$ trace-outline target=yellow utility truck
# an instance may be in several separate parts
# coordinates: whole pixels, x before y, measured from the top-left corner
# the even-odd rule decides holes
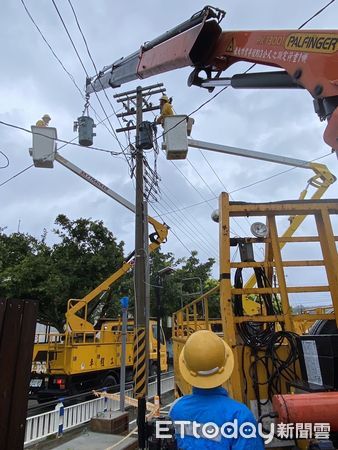
[[[101,319],[94,325],[87,319],[114,283],[134,267],[135,252],[132,252],[118,270],[82,299],[69,299],[67,307],[65,333],[43,333],[37,334],[33,353],[32,372],[30,384],[30,393],[40,401],[45,401],[64,396],[119,384],[122,346],[122,324],[121,319]],[[55,151],[55,145],[56,129],[53,136],[45,135],[52,129],[40,129],[39,134],[35,134],[32,126],[33,136],[33,146],[31,153],[36,167],[47,167],[52,168],[55,161],[74,173],[131,211],[135,214],[135,206],[127,200]],[[168,227],[149,216],[148,221],[154,230],[149,236],[149,253],[155,250],[167,239]],[[157,330],[155,320],[150,320],[148,337],[149,353],[149,374],[155,374],[157,365]],[[126,371],[126,380],[132,380],[134,324],[130,319],[127,326]],[[164,335],[161,328],[160,346],[161,371],[167,370],[167,353]]]
[[[119,384],[120,380],[121,355],[122,351],[122,320],[103,320],[99,322],[99,329],[94,329],[90,331],[72,331],[61,334],[57,333],[51,333],[37,334],[33,353],[32,372],[30,384],[31,394],[41,401],[48,401],[57,397],[70,395]],[[149,375],[155,375],[157,366],[157,335],[156,321],[149,320]],[[127,331],[126,358],[126,381],[132,381],[134,326],[133,320],[128,320]],[[165,337],[161,328],[161,344],[160,348],[161,356],[161,371],[167,371],[167,357]]]
[[[134,267],[134,254],[132,253],[118,270],[92,291],[81,299],[70,299],[67,306],[65,332],[37,334],[33,352],[32,373],[30,384],[31,395],[41,401],[47,401],[60,396],[71,395],[103,387],[119,384],[120,374],[122,343],[122,319],[100,319],[94,326],[88,319],[90,302],[96,303],[104,294],[108,292],[113,283]],[[154,375],[156,371],[157,347],[157,332],[155,320],[149,320],[149,373]],[[168,228],[149,216],[149,221],[156,231],[150,235],[149,253],[154,250],[166,239]],[[133,320],[129,320],[127,327],[126,369],[126,379],[132,379],[134,325]],[[165,338],[161,328],[160,344],[161,370],[167,371],[167,355]]]

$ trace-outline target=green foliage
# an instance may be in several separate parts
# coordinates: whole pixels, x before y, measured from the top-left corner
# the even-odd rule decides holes
[[[166,318],[186,304],[198,297],[200,292],[205,292],[216,285],[217,281],[211,279],[211,270],[214,263],[214,259],[210,258],[205,263],[201,263],[197,256],[197,252],[193,251],[190,257],[186,258],[182,258],[175,261],[174,256],[170,253],[164,254],[157,250],[150,256],[151,266],[151,272],[150,281],[152,286],[156,286],[158,282],[158,271],[166,267],[172,267],[174,272],[163,277],[163,287],[160,292],[162,309],[162,319]],[[156,317],[156,303],[155,288],[152,287],[151,294],[150,315]]]
[[[118,243],[112,232],[105,227],[102,222],[83,219],[71,220],[64,215],[58,215],[53,232],[58,242],[48,247],[46,240],[46,230],[39,240],[27,234],[17,233],[7,235],[0,228],[0,297],[34,299],[39,299],[39,322],[53,326],[63,332],[68,299],[81,299],[122,266],[124,245],[122,241]],[[192,252],[191,257],[175,260],[173,253],[162,253],[158,250],[150,254],[150,282],[154,287],[157,283],[158,271],[168,266],[173,267],[176,271],[163,279],[164,285],[161,290],[162,308],[162,317],[166,318],[185,304],[197,297],[201,289],[204,293],[218,282],[211,279],[211,270],[215,260],[211,259],[202,264],[197,256],[197,252]],[[101,301],[92,318],[93,323],[98,317],[116,317],[120,312],[119,299],[127,294],[130,298],[130,313],[134,312],[133,273],[129,272],[113,285],[111,290]],[[156,300],[154,288],[151,287],[150,316],[156,316]],[[97,302],[93,301],[89,306],[88,311],[92,304],[96,306]]]
[[[80,219],[72,221],[64,215],[59,215],[55,222],[56,227],[53,233],[59,238],[59,242],[50,247],[45,242],[45,235],[39,240],[23,233],[15,233],[8,236],[1,231],[0,236],[0,297],[33,298],[39,300],[39,322],[47,323],[62,331],[64,323],[64,317],[67,307],[67,300],[71,298],[81,298],[88,293],[123,264],[123,242],[117,243],[113,234],[105,227],[101,221],[93,221],[86,219]],[[113,290],[116,295],[120,295],[121,283],[115,283]]]

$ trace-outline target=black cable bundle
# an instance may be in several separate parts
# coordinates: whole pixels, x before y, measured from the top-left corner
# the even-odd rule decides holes
[[[268,396],[271,401],[273,395],[281,393],[281,387],[282,379],[288,382],[297,379],[296,366],[296,362],[298,358],[297,340],[297,334],[285,331],[278,331],[271,338],[268,346],[266,350],[266,367],[268,375],[267,383],[268,385]],[[281,359],[281,356],[277,354],[279,349],[285,342],[287,341],[289,350],[285,359]],[[269,361],[271,361],[271,367],[269,367]]]
[[[268,397],[267,401],[272,399],[273,395],[281,392],[281,388],[282,380],[291,381],[297,378],[295,365],[298,358],[298,353],[295,333],[284,331],[276,331],[275,327],[277,322],[256,322],[245,322],[237,324],[237,330],[243,341],[244,346],[250,346],[252,357],[252,361],[249,367],[249,372],[256,398],[258,402],[258,407],[259,415],[261,412],[261,406],[267,403],[261,403],[259,386],[268,384]],[[276,295],[272,294],[260,294],[262,315],[263,304],[267,315],[278,315],[282,314],[280,303]],[[258,288],[272,287],[263,269],[261,268],[254,268]],[[241,293],[234,296],[234,314],[237,316],[244,316],[244,311]],[[240,289],[243,287],[242,268],[238,268],[235,274],[234,287]],[[289,350],[285,359],[281,359],[281,357],[278,353],[280,348],[287,341]],[[264,367],[266,374],[266,379],[262,381],[258,381],[258,365],[260,364]],[[243,371],[245,376],[244,362],[242,359],[243,367]],[[242,357],[244,359],[244,347]],[[281,324],[282,329],[284,324]]]
[[[266,348],[270,340],[270,338],[275,332],[275,322],[245,322],[237,324],[237,329],[245,345],[246,345],[252,348],[259,349]],[[278,300],[276,297],[274,302],[271,294],[262,294],[259,296],[261,299],[261,309],[264,304],[267,315],[277,315],[281,313]],[[258,288],[264,288],[269,287],[270,284],[262,268],[254,268]],[[244,312],[242,298],[242,294],[236,294],[234,297],[234,312],[236,316],[244,316]],[[243,287],[242,268],[238,268],[235,273],[234,287],[240,289]]]

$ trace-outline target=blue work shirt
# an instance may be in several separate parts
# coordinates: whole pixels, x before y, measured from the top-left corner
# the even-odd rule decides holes
[[[198,431],[194,433],[190,425],[184,425],[184,437],[180,436],[180,430],[183,425],[176,425],[176,431],[177,445],[179,449],[205,449],[260,450],[264,450],[263,440],[258,434],[257,423],[251,411],[243,404],[229,398],[227,391],[222,387],[207,389],[193,388],[193,393],[182,397],[173,404],[169,414],[171,421],[186,421],[195,422],[200,425]],[[216,436],[209,438],[205,437],[201,431],[203,425],[211,422],[217,425],[221,431],[222,425],[228,422],[234,423],[236,418],[238,422],[238,430],[241,424],[248,422],[254,426],[256,437],[242,437],[238,431],[238,437],[230,437],[234,428],[225,427],[224,432],[228,437],[224,437],[220,431]],[[247,435],[253,434],[252,429],[245,427]],[[212,427],[210,431],[214,430],[214,434],[217,433],[217,428]],[[195,437],[197,432],[199,437]]]

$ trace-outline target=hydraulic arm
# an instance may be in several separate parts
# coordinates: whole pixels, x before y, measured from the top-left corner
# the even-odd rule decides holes
[[[69,299],[66,317],[66,322],[67,330],[78,331],[93,331],[94,327],[87,319],[87,310],[89,303],[98,298],[108,291],[112,284],[118,280],[132,268],[134,264],[134,251],[126,259],[121,268],[119,269],[92,291],[81,299]],[[55,160],[109,196],[131,211],[135,213],[135,206],[130,202],[72,163],[56,152]],[[166,240],[168,232],[168,227],[164,224],[160,223],[152,217],[148,217],[148,221],[154,227],[154,232],[149,237],[150,241],[149,246],[149,253],[155,250]]]
[[[226,12],[207,6],[189,19],[158,37],[142,45],[138,51],[111,64],[94,77],[87,80],[87,93],[118,86],[136,79],[142,79],[180,68],[190,66],[194,68],[188,80],[188,85],[195,85],[212,90],[217,86],[230,85],[235,88],[305,88],[314,99],[315,110],[321,121],[328,120],[328,124],[324,133],[324,141],[338,152],[338,75],[337,70],[338,30],[301,30],[239,31],[222,31],[219,24]],[[222,78],[221,73],[240,60],[281,69],[276,71],[242,74],[235,75],[231,78]]]

